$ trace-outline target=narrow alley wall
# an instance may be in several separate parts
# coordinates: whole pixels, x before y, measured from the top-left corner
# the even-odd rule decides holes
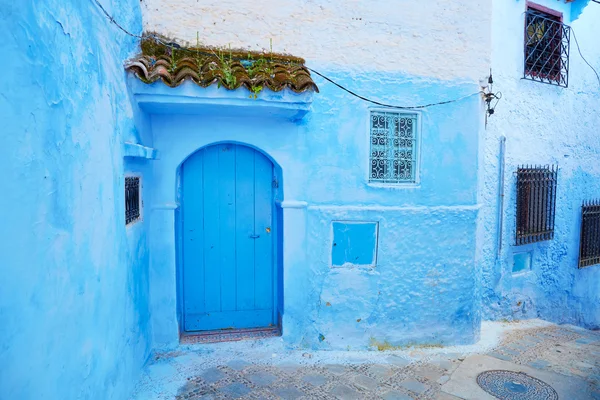
[[[0,271],[0,389],[0,399],[126,399],[149,353],[148,254],[144,220],[126,229],[124,213],[124,176],[123,141],[137,141],[124,79],[123,61],[135,51],[136,41],[115,28],[92,1],[0,1],[0,48],[4,59],[0,87],[2,196],[0,200]],[[103,1],[105,8],[118,17],[120,23],[135,33],[142,29],[138,1]],[[143,172],[148,166],[130,162],[126,169]]]
[[[540,318],[559,323],[571,323],[590,328],[600,328],[600,265],[578,269],[582,201],[600,198],[600,135],[600,85],[594,73],[579,54],[575,40],[576,35],[582,53],[598,71],[600,64],[600,49],[596,43],[600,34],[597,23],[600,19],[600,5],[590,2],[575,22],[569,15],[571,5],[553,1],[537,1],[542,5],[563,13],[564,23],[572,26],[569,60],[569,87],[564,88],[523,79],[523,34],[525,2],[497,0],[493,2],[493,45],[492,62],[495,91],[502,91],[503,97],[490,121],[485,136],[484,175],[481,193],[482,212],[481,261],[483,276],[483,317],[487,319],[511,319]],[[554,164],[559,166],[556,205],[555,235],[553,240],[515,247],[516,178],[515,173],[517,166],[523,164]],[[499,136],[506,136],[506,156],[502,243],[502,249],[498,258]],[[513,266],[520,257],[531,258],[531,265],[523,270],[513,272]]]

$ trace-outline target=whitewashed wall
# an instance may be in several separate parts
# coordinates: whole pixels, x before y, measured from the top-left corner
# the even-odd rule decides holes
[[[514,0],[493,0],[493,39],[492,65],[495,82],[494,89],[504,94],[490,120],[484,139],[484,160],[480,190],[482,209],[481,237],[483,282],[483,315],[485,319],[538,317],[556,322],[566,322],[597,328],[600,324],[600,266],[577,269],[581,206],[584,200],[600,198],[600,85],[594,73],[581,58],[572,33],[569,60],[569,88],[564,88],[523,79],[523,34],[525,2]],[[559,166],[557,193],[555,235],[554,240],[523,246],[515,246],[515,170],[519,164],[554,164]],[[584,56],[600,73],[600,49],[598,45],[600,13],[600,4],[590,2],[578,19],[571,22],[569,4],[554,0],[536,0],[539,4],[563,13],[564,22],[572,26]],[[502,253],[497,261],[498,162],[500,136],[506,136],[506,164]],[[514,253],[532,252],[532,271],[516,274],[512,273]]]
[[[273,51],[290,53],[305,58],[309,64],[315,63],[366,70],[401,71],[409,74],[447,79],[477,80],[488,73],[490,60],[491,2],[487,0],[427,0],[418,2],[413,0],[222,0],[218,1],[200,0],[143,0],[142,6],[145,31],[154,31],[195,44],[198,38],[201,44],[258,50],[269,49],[272,40]]]

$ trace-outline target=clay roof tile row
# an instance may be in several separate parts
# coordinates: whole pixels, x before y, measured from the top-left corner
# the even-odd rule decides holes
[[[125,69],[132,72],[141,80],[146,83],[152,83],[160,80],[170,87],[177,87],[186,80],[190,80],[202,87],[206,87],[217,84],[231,90],[237,89],[243,86],[252,91],[259,91],[265,88],[278,92],[287,88],[299,94],[310,90],[319,91],[307,68],[301,63],[302,59],[291,57],[292,61],[271,58],[267,59],[258,54],[253,57],[250,53],[246,59],[238,59],[225,55],[210,54],[206,51],[194,53],[194,50],[179,51],[170,49],[165,46],[157,48],[156,46],[150,47],[142,45],[143,53],[126,62]]]

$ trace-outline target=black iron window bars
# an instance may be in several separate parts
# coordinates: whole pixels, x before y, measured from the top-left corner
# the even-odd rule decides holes
[[[524,67],[524,79],[532,80],[564,87],[568,87],[568,77],[570,42],[570,27],[562,23],[560,18],[534,9],[530,9],[526,13],[525,24]]]
[[[139,219],[140,217],[140,177],[125,177],[125,197],[126,225],[127,225]]]
[[[554,235],[555,211],[558,166],[519,166],[516,173],[517,196],[516,213],[516,245],[520,245],[553,239]]]
[[[591,200],[583,203],[582,208],[581,230],[580,237],[580,249],[578,267],[582,268],[597,264],[600,264],[600,200]]]

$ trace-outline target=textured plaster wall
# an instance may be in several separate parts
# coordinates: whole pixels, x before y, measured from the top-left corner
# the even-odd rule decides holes
[[[322,92],[314,95],[310,112],[301,121],[291,121],[272,111],[260,111],[262,99],[279,96],[265,91],[255,100],[247,99],[248,93],[240,93],[245,103],[237,108],[209,106],[193,111],[184,104],[191,99],[238,95],[216,87],[201,89],[189,82],[174,90],[158,83],[148,87],[133,78],[131,84],[154,94],[154,99],[173,97],[181,105],[169,109],[153,108],[151,120],[155,146],[160,152],[160,158],[153,162],[154,180],[152,223],[152,282],[154,332],[157,344],[169,346],[177,345],[176,293],[177,255],[175,227],[179,199],[177,193],[177,170],[181,162],[197,149],[215,142],[230,141],[247,144],[262,150],[281,167],[283,184],[283,249],[284,301],[283,334],[287,344],[329,349],[366,348],[375,344],[384,345],[470,343],[479,337],[477,274],[474,261],[477,211],[478,134],[482,126],[481,100],[478,95],[450,104],[421,111],[422,127],[420,186],[406,188],[394,188],[368,184],[369,106],[317,77]],[[326,74],[362,93],[395,102],[424,103],[439,99],[456,98],[479,91],[477,84],[439,81],[377,71],[360,74],[337,70],[324,70]],[[334,220],[379,222],[378,262],[375,268],[331,268],[332,224]]]
[[[523,14],[525,5],[523,1],[494,0],[493,41],[492,64],[496,90],[502,91],[503,96],[485,134],[482,197],[482,218],[480,242],[483,277],[483,317],[489,319],[538,317],[560,323],[573,323],[590,328],[598,328],[600,324],[600,265],[581,270],[577,269],[581,205],[583,200],[600,198],[600,138],[597,133],[600,122],[600,85],[590,68],[581,60],[572,37],[568,89],[523,80]],[[526,246],[514,247],[516,189],[514,172],[519,164],[558,164],[560,168],[558,176],[555,235],[554,240]],[[584,55],[596,69],[600,70],[600,50],[597,45],[598,31],[596,22],[600,19],[600,5],[590,3],[572,25]],[[501,256],[496,260],[497,245],[498,169],[499,138],[506,135],[506,163],[503,244]],[[513,254],[522,251],[532,251],[532,271],[516,275],[512,274]],[[571,23],[568,4],[549,0],[537,2],[563,12],[565,23]]]
[[[140,141],[135,129],[125,84],[122,63],[135,49],[135,41],[116,30],[90,1],[0,1],[0,48],[4,58],[0,86],[2,197],[0,201],[0,272],[0,398],[7,399],[122,399],[127,397],[149,352],[148,265],[149,256],[145,220],[127,229],[124,225],[124,171],[146,173],[147,163],[123,159],[123,141]],[[141,17],[137,0],[108,2],[103,4],[131,31],[141,31]]]
[[[429,0],[419,3],[412,0],[377,0],[373,1],[345,0],[239,0],[207,1],[185,0],[176,2],[165,0],[144,0],[142,4],[145,30],[158,32],[195,44],[199,42],[206,45],[268,50],[272,47],[274,51],[290,53],[305,58],[312,67],[315,62],[365,71],[403,71],[410,74],[448,79],[479,79],[487,74],[489,67],[491,2],[483,0]]]

